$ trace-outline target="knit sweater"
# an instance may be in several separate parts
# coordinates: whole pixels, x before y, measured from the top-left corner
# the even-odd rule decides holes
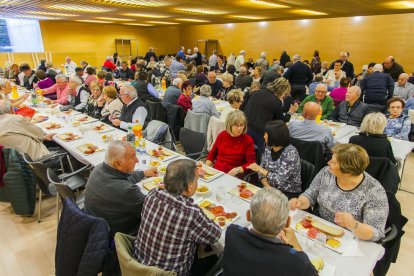
[[[387,124],[384,133],[388,136],[403,140],[408,140],[408,137],[411,130],[411,122],[409,116],[401,114],[399,117],[395,118],[390,118],[388,114],[387,117]]]
[[[325,96],[321,103],[322,110],[322,114],[321,118],[322,120],[327,119],[327,118],[330,113],[334,108],[334,104],[332,98],[329,96]],[[297,111],[298,113],[302,113],[304,105],[308,102],[317,102],[315,95],[309,95],[311,96],[307,96],[301,103]]]

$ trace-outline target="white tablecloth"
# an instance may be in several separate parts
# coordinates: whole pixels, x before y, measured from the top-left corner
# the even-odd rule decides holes
[[[364,257],[345,257],[328,249],[325,250],[324,259],[326,263],[336,266],[336,271],[334,275],[342,276],[357,275],[370,275],[378,259],[380,259],[384,253],[383,247],[375,243],[369,242],[358,241],[359,248],[363,253]],[[54,137],[55,141],[81,162],[95,166],[103,162],[106,151],[99,152],[91,155],[85,155],[79,152],[76,147],[86,143],[92,143],[104,149],[109,145],[102,140],[102,135],[112,135],[116,139],[120,139],[127,134],[123,131],[114,128],[112,131],[100,134],[93,130],[86,131],[82,138],[74,141],[66,142]],[[234,223],[244,226],[250,225],[245,216],[246,212],[249,208],[249,203],[235,196],[226,193],[225,199],[218,203],[237,212],[241,217]],[[63,128],[52,130],[43,129],[45,133],[55,133],[72,132],[76,134],[82,134],[78,127],[74,127],[71,122],[75,116],[65,116],[65,118],[48,113],[42,112],[42,114],[50,116],[48,122],[56,122],[63,125]],[[211,192],[206,198],[216,201],[216,190],[219,185],[224,185],[227,190],[240,184],[241,180],[226,174],[224,174],[208,183]],[[159,146],[148,141],[146,148],[148,150]],[[180,156],[163,163],[166,165],[173,160],[186,157],[179,155]],[[137,164],[136,168],[147,169],[146,165]],[[224,242],[225,231],[224,230],[220,241]],[[202,200],[196,194],[194,197],[195,201]],[[149,155],[144,155],[148,162],[151,159]],[[99,122],[86,124],[91,126]],[[38,126],[43,127],[41,122]],[[200,179],[200,183],[204,182]]]

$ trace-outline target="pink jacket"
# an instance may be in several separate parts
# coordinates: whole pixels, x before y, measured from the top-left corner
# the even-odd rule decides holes
[[[56,84],[49,88],[43,89],[43,94],[48,94],[56,92],[57,98],[57,103],[64,105],[68,104],[67,99],[67,92],[68,86],[67,84],[63,90],[61,90]]]

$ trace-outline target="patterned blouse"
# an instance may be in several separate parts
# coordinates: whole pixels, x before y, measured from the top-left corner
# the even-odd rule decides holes
[[[287,145],[283,150],[279,158],[274,162],[271,155],[271,148],[267,146],[261,160],[261,167],[269,172],[266,177],[270,185],[284,192],[295,193],[301,193],[301,177],[300,173],[301,171],[300,158],[296,148],[292,145]],[[259,174],[261,178],[263,176]]]
[[[384,133],[388,136],[403,140],[408,140],[409,133],[411,129],[411,122],[409,116],[403,114],[396,118],[389,118],[389,115],[387,115],[387,124]]]
[[[311,207],[318,203],[319,207],[320,216],[324,219],[334,223],[335,212],[347,212],[351,214],[355,220],[370,225],[373,229],[373,234],[372,241],[376,241],[383,237],[389,210],[387,197],[385,191],[379,182],[372,177],[368,173],[364,172],[364,177],[361,183],[353,190],[345,191],[338,186],[336,177],[329,172],[329,167],[326,167],[320,171],[312,182],[310,186],[302,195],[309,200]]]

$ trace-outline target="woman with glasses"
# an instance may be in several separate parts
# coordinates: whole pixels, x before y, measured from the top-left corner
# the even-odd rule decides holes
[[[387,103],[387,108],[389,112],[389,115],[387,115],[387,124],[384,131],[387,136],[392,137],[403,140],[408,140],[408,136],[411,129],[411,122],[409,116],[402,114],[402,112],[405,106],[405,101],[400,98],[394,97],[389,99]]]
[[[232,89],[227,95],[227,101],[231,104],[225,107],[224,107],[221,113],[220,118],[221,120],[225,121],[230,113],[235,110],[239,110],[244,100],[244,94],[241,90],[237,89]]]

